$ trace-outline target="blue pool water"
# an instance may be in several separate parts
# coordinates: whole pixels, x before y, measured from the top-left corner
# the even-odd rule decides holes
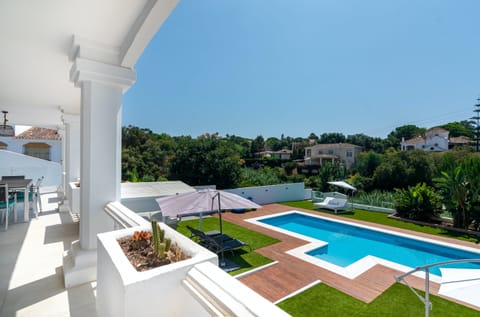
[[[293,213],[290,214],[263,219],[260,222],[320,240],[328,242],[326,246],[308,252],[308,254],[341,267],[345,267],[359,260],[368,255],[374,256],[413,268],[424,265],[440,262],[459,259],[480,259],[480,252],[476,253],[399,236],[382,232],[322,219],[301,214]],[[448,266],[458,268],[475,268],[480,269],[480,263],[462,263]],[[439,267],[433,267],[430,272],[440,276]]]

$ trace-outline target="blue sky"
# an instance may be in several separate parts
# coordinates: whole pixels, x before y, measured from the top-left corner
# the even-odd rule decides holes
[[[138,81],[124,96],[123,125],[135,125],[161,133],[197,136],[207,132],[242,136],[253,138],[260,134],[265,137],[280,136],[306,137],[311,133],[339,132],[346,135],[362,133],[383,138],[396,127],[407,124],[428,127],[469,118],[480,94],[480,40],[478,24],[480,1],[476,0],[272,0],[181,0],[168,19],[155,36],[136,65]]]

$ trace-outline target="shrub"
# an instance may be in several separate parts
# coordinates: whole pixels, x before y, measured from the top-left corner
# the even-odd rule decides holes
[[[428,220],[433,216],[437,215],[441,210],[441,196],[435,192],[433,188],[428,186],[424,183],[420,183],[415,186],[410,186],[406,189],[396,189],[393,199],[397,213],[400,217],[417,220],[421,220],[423,221]]]

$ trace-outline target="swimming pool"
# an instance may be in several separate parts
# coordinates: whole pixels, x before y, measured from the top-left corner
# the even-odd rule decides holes
[[[376,264],[383,264],[404,271],[423,265],[450,260],[470,258],[480,258],[480,251],[472,248],[458,248],[448,244],[382,230],[360,225],[355,225],[340,221],[336,221],[295,211],[275,216],[256,218],[253,222],[276,228],[289,234],[298,236],[312,242],[309,246],[299,248],[288,253],[302,257],[308,256],[315,258],[320,265],[352,278]],[[476,268],[480,269],[480,265],[472,263],[464,263],[447,266],[449,267]],[[440,276],[439,267],[431,268],[431,273]]]

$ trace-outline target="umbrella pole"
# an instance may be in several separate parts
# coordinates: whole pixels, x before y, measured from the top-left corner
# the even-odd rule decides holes
[[[218,195],[218,210],[219,218],[220,224],[219,222],[220,229],[220,233],[223,234],[222,221],[221,206],[220,197],[220,193],[216,194]]]
[[[218,208],[219,220],[220,230],[220,234],[223,234],[222,222],[221,207],[220,197],[220,193],[217,193],[218,199]],[[220,265],[221,267],[225,266],[224,254],[223,245],[223,237],[221,240],[221,248],[222,248],[221,252],[221,256]]]

